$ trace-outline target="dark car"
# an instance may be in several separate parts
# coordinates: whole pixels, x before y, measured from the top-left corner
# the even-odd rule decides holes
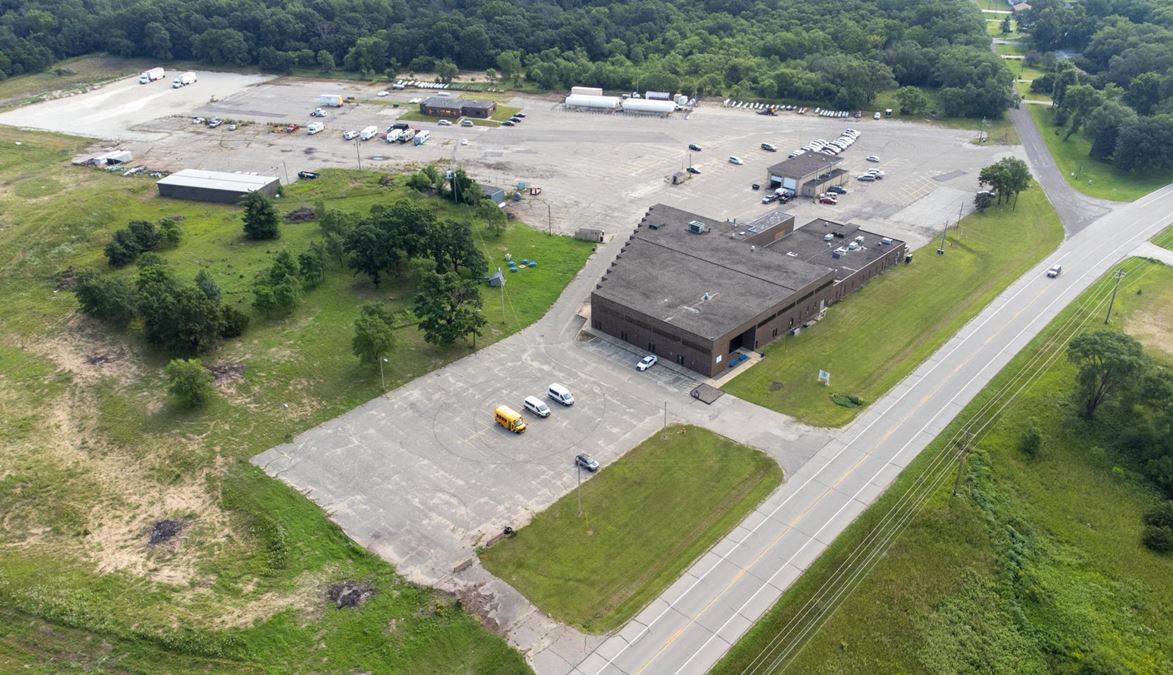
[[[756,191],[760,189],[760,184],[756,183],[754,183],[751,185],[752,189]]]
[[[770,143],[762,143],[760,147],[763,150],[770,152],[777,152],[777,147]]]
[[[521,118],[517,116],[512,116],[509,121],[513,122],[516,124],[518,124],[522,122]]]
[[[694,151],[700,152],[703,149],[697,144],[693,143],[688,145],[688,149]]]
[[[823,195],[818,198],[818,203],[820,204],[833,205],[837,204],[837,200],[833,196],[829,195]]]
[[[832,186],[827,189],[827,192],[843,195],[849,193],[846,189],[840,186]]]
[[[575,464],[592,473],[597,471],[600,467],[599,463],[588,454],[582,453],[575,456]]]
[[[519,118],[525,118],[526,116],[527,115],[523,112],[519,112],[514,115],[514,117]]]
[[[303,170],[297,173],[299,179],[310,180],[316,179],[320,176],[317,172]]]
[[[515,122],[511,120],[507,120],[503,122],[502,121],[502,126],[506,126],[509,127],[515,126]]]
[[[693,174],[700,174],[701,170],[698,168],[694,166],[690,166],[686,169],[688,173]]]

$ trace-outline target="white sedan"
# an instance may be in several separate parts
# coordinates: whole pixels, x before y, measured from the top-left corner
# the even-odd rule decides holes
[[[657,356],[653,355],[649,355],[641,359],[637,365],[637,371],[644,372],[656,364],[658,360]]]
[[[730,164],[739,165],[743,165],[744,163],[742,159],[736,156],[730,156],[728,160]]]
[[[866,161],[870,162],[874,162],[876,163],[880,162],[880,158],[878,156],[874,155],[870,155],[866,157]]]

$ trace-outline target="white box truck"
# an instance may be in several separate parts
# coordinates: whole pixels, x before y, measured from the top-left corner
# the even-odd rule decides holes
[[[309,135],[314,135],[323,131],[324,127],[323,123],[319,122],[312,122],[307,127],[307,131]]]
[[[143,72],[139,77],[138,82],[141,84],[147,84],[154,81],[162,79],[165,75],[165,70],[161,67],[157,67]]]
[[[422,130],[415,134],[414,139],[414,144],[417,146],[422,145],[428,141],[430,137],[430,130]]]
[[[359,138],[363,141],[367,141],[375,137],[378,133],[378,128],[372,124],[371,126],[365,127],[360,133]]]
[[[173,80],[172,87],[178,89],[195,83],[198,80],[194,72],[185,72]]]
[[[344,98],[340,95],[319,95],[318,106],[333,107],[343,107]]]

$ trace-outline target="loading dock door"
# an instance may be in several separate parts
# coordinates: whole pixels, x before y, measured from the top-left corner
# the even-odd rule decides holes
[[[783,184],[783,177],[771,174],[770,177],[770,188],[773,189],[781,187]]]
[[[787,177],[782,180],[782,187],[788,189],[792,191],[797,192],[797,180],[791,177]]]

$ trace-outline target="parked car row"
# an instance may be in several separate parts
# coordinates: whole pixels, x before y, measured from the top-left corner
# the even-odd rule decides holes
[[[839,137],[831,141],[824,139],[817,139],[792,152],[787,156],[794,158],[809,153],[817,153],[829,156],[836,156],[843,152],[856,142],[861,135],[858,131],[848,127]]]

